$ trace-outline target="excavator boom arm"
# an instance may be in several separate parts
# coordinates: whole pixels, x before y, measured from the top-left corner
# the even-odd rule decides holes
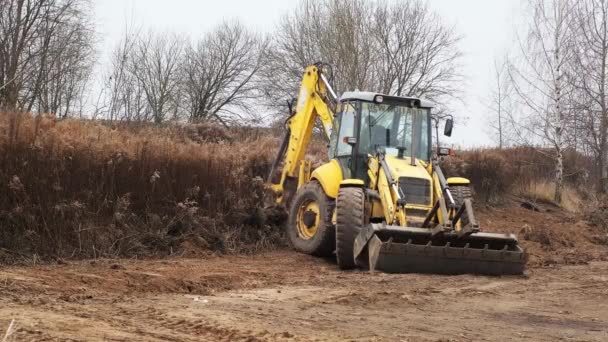
[[[272,167],[268,180],[273,190],[279,195],[277,201],[282,204],[285,200],[284,192],[287,180],[297,177],[299,164],[304,158],[316,121],[319,117],[328,141],[333,130],[334,108],[337,102],[337,97],[324,73],[325,65],[318,63],[306,68],[302,80],[295,111],[286,122],[287,129],[278,155]],[[280,179],[277,184],[272,181],[281,162],[283,166]]]

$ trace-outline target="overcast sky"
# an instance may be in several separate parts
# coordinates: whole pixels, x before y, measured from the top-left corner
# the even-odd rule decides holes
[[[492,70],[495,57],[501,57],[512,47],[515,39],[515,22],[521,15],[521,0],[429,0],[430,7],[434,10],[463,37],[461,48],[464,54],[462,72],[467,79],[463,86],[463,105],[455,103],[452,107],[457,117],[468,117],[468,121],[456,127],[451,143],[469,147],[494,145],[487,127],[487,110],[483,104],[486,100],[492,83]],[[145,31],[149,29],[178,32],[193,37],[208,31],[223,20],[237,18],[250,28],[262,32],[271,32],[279,18],[297,5],[298,0],[102,0],[95,0],[95,15],[101,40],[101,51],[107,54],[120,39],[127,23],[133,23]]]

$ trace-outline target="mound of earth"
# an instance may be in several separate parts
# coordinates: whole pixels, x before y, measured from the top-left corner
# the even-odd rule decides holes
[[[479,208],[476,213],[483,231],[516,234],[522,246],[528,255],[528,267],[531,268],[554,265],[568,265],[585,264],[591,261],[608,260],[608,237],[605,229],[585,220],[579,215],[569,213],[549,203],[535,203],[533,207],[520,204],[525,202],[514,199],[504,206]]]

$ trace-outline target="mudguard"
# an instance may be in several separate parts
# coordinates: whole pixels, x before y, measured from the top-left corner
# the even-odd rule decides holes
[[[331,198],[335,198],[337,197],[340,185],[343,179],[342,171],[340,165],[337,160],[333,159],[325,164],[317,168],[313,171],[311,175],[311,179],[317,180],[321,185],[326,195]]]

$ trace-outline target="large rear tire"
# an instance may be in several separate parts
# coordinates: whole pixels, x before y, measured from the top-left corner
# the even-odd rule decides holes
[[[363,189],[354,187],[340,188],[338,195],[336,211],[337,211],[336,234],[336,257],[339,268],[343,270],[352,269],[356,267],[354,256],[354,243],[357,236],[365,224],[365,195]]]
[[[450,186],[450,190],[455,202],[457,210],[461,207],[466,199],[473,200],[472,193],[471,189],[469,185],[456,185],[454,186]],[[463,214],[462,219],[464,222],[468,222],[468,217],[466,211]]]
[[[319,182],[313,180],[297,191],[292,201],[286,233],[289,241],[295,250],[307,254],[326,257],[332,255],[335,248],[335,228],[332,223],[332,217],[335,206],[335,200],[327,196]]]
[[[467,185],[457,185],[453,186],[449,186],[457,206],[459,206],[463,204],[465,199],[471,199],[472,201],[472,193],[470,187]]]

